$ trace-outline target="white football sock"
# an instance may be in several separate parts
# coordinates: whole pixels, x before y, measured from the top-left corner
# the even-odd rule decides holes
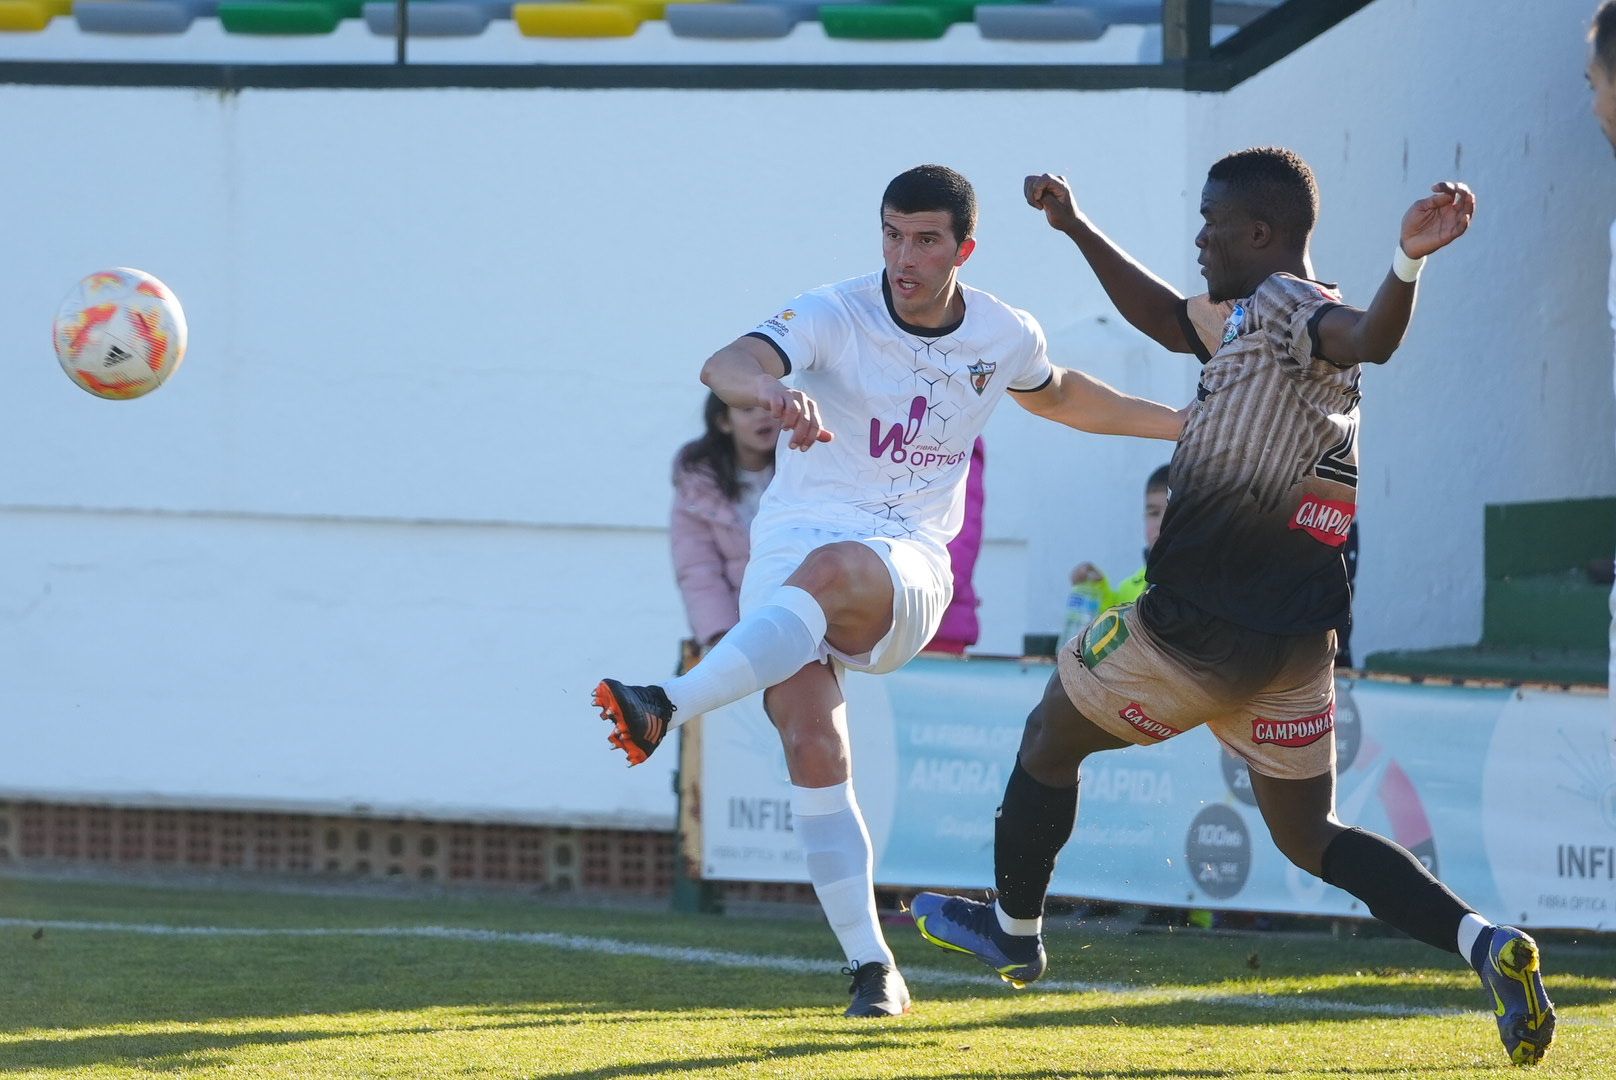
[[[1468,913],[1462,919],[1457,930],[1457,943],[1460,955],[1467,963],[1471,962],[1474,945],[1482,933],[1492,928],[1492,924],[1475,913]]]
[[[879,962],[895,968],[895,960],[882,935],[873,892],[873,854],[869,836],[852,791],[851,781],[829,787],[809,788],[791,786],[793,826],[806,857],[806,867],[818,899],[850,965]]]
[[[816,659],[827,628],[825,613],[812,595],[799,587],[782,586],[767,602],[740,620],[690,671],[662,685],[676,711],[670,723],[670,729],[693,717],[784,681]]]
[[[1041,934],[1042,924],[1042,916],[1031,918],[1016,918],[1007,914],[997,900],[994,901],[994,909],[1000,928],[1007,934],[1018,936],[1036,936]]]

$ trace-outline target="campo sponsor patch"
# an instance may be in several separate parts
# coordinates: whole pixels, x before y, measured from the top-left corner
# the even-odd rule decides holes
[[[1119,717],[1146,736],[1161,741],[1182,733],[1180,730],[1160,722],[1148,716],[1138,702],[1131,702],[1128,706],[1118,712]]]
[[[1341,546],[1347,541],[1349,528],[1355,515],[1355,504],[1308,495],[1303,500],[1289,526],[1291,530],[1302,529],[1315,539],[1330,546]]]
[[[1325,711],[1316,715],[1293,720],[1280,721],[1258,718],[1252,720],[1252,742],[1262,744],[1271,744],[1289,747],[1301,747],[1311,744],[1333,730],[1335,709],[1333,704]]]

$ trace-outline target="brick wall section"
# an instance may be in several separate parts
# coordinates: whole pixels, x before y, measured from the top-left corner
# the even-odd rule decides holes
[[[201,810],[167,810],[26,802],[0,802],[0,864],[26,865],[31,861],[273,873],[277,874],[502,884],[554,889],[653,895],[671,894],[675,841],[671,832],[389,820]]]

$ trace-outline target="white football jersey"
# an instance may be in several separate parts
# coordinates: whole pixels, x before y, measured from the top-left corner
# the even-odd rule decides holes
[[[903,324],[891,306],[884,273],[879,272],[810,290],[750,333],[772,345],[788,367],[788,380],[819,404],[822,423],[836,438],[801,452],[789,450],[784,432],[777,450],[775,475],[753,523],[754,537],[776,528],[813,527],[855,535],[906,538],[943,548],[962,525],[965,481],[974,441],[1006,390],[1031,391],[1044,387],[1053,376],[1042,329],[1032,317],[989,294],[961,285],[966,311],[958,324],[934,330]]]

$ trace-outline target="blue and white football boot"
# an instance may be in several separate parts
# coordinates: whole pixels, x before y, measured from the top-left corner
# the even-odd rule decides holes
[[[973,956],[995,971],[1002,979],[1019,989],[1043,976],[1048,964],[1040,935],[1011,935],[1001,928],[993,904],[929,892],[920,892],[909,903],[916,927],[925,939],[939,947]]]

